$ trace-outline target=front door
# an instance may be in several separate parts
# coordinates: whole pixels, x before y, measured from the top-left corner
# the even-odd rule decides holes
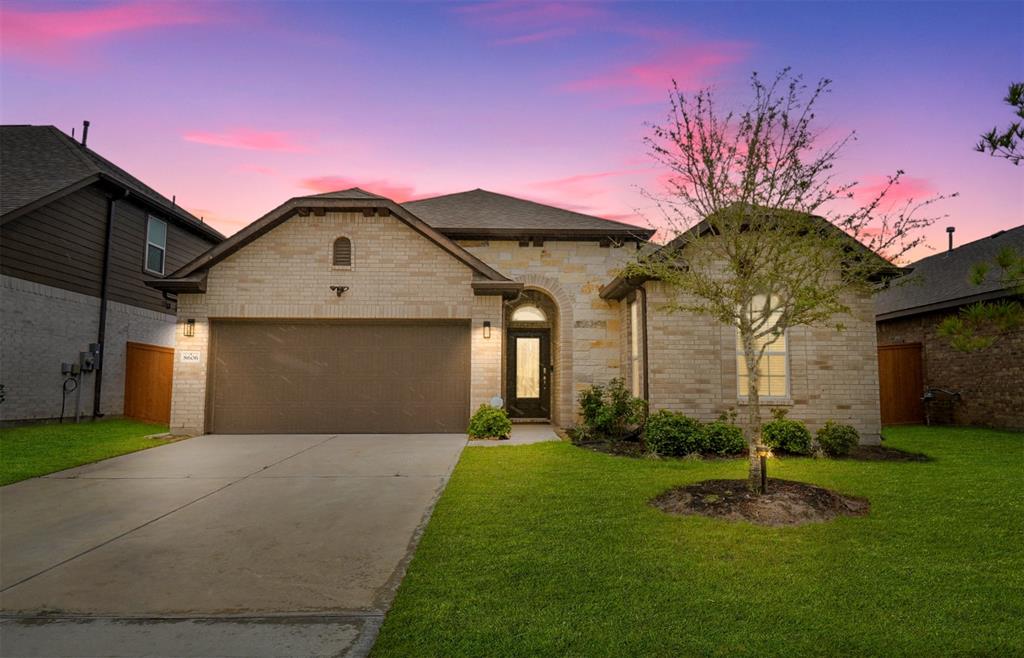
[[[509,330],[507,362],[508,366],[507,384],[508,392],[508,407],[510,415],[515,418],[531,418],[546,419],[550,417],[550,384],[551,378],[550,355],[550,331],[546,329],[532,329],[530,330]]]

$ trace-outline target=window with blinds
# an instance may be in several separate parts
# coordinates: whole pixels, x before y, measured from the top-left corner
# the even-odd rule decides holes
[[[759,396],[766,398],[785,398],[789,396],[788,381],[788,335],[784,332],[777,336],[768,335],[756,340],[755,349],[765,348],[758,370],[759,378]],[[736,340],[737,392],[740,398],[748,398],[748,386],[747,365],[740,334],[737,328]],[[773,296],[772,302],[768,307],[768,324],[775,325],[781,312],[777,307],[777,302]],[[757,297],[750,312],[754,314],[765,311],[764,297]]]
[[[335,240],[333,247],[333,258],[332,263],[334,267],[352,267],[352,247],[351,240],[346,237],[340,237]]]

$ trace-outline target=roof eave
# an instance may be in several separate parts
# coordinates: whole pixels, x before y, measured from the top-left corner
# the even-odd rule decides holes
[[[918,315],[941,310],[953,309],[977,302],[988,301],[1008,297],[1018,296],[1015,290],[1006,288],[974,295],[952,299],[880,313],[875,316],[876,322],[880,322]]]
[[[144,280],[144,284],[149,287],[159,290],[166,293],[181,294],[202,294],[206,292],[207,288],[207,275],[204,271],[203,275],[174,278],[148,279]]]
[[[650,229],[591,229],[545,228],[480,228],[458,227],[435,227],[435,229],[451,239],[473,240],[500,239],[514,240],[539,239],[568,241],[577,240],[581,241],[612,240],[646,242],[652,237],[655,231]]]
[[[493,296],[500,295],[508,300],[514,298],[524,289],[524,284],[519,282],[511,281],[506,282],[500,281],[473,281],[471,286],[475,295],[480,296]]]

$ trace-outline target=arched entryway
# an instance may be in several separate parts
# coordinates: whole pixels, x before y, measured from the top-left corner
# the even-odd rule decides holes
[[[505,374],[504,379],[506,406],[511,418],[523,420],[552,420],[557,413],[553,408],[560,382],[560,374],[554,365],[559,362],[558,307],[554,300],[542,290],[526,289],[515,299],[505,303]]]

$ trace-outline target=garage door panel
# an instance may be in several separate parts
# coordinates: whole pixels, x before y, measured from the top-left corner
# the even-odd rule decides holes
[[[309,433],[432,432],[463,432],[468,421],[470,365],[470,332],[468,323],[358,324],[335,323],[214,321],[209,402],[211,432],[226,433],[304,432]]]

